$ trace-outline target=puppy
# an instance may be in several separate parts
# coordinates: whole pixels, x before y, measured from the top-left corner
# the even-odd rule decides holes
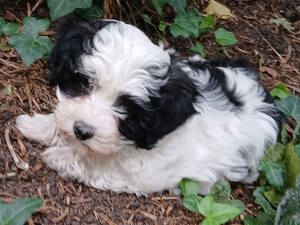
[[[53,49],[50,59],[50,83],[57,86],[58,103],[54,113],[46,115],[36,114],[32,116],[21,115],[16,118],[16,126],[27,138],[39,141],[47,146],[42,156],[46,164],[64,177],[69,177],[99,189],[133,193],[146,193],[159,191],[175,187],[182,178],[189,178],[199,181],[201,186],[200,193],[205,194],[218,179],[250,183],[256,180],[258,176],[256,168],[266,148],[276,142],[282,120],[281,113],[275,108],[269,95],[260,84],[257,74],[245,63],[228,59],[216,61],[205,61],[197,57],[185,59],[170,54],[151,42],[142,31],[135,27],[119,21],[110,20],[65,22],[59,29],[56,44]]]

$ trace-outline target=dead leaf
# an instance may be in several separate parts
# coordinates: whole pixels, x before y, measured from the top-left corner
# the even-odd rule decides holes
[[[261,66],[260,69],[261,72],[265,72],[269,74],[273,77],[275,77],[279,76],[279,73],[275,70],[269,67],[263,66]]]
[[[290,32],[295,28],[292,27],[292,23],[290,22],[285,18],[280,18],[276,19],[270,19],[270,22],[273,23],[274,23],[279,26],[281,25],[282,27]]]
[[[231,10],[229,8],[222,4],[214,0],[210,0],[208,6],[203,10],[209,15],[215,15],[217,18],[222,19],[229,19],[235,17],[231,12]]]
[[[11,47],[5,42],[0,42],[0,50],[6,52],[4,51],[9,51],[13,48]]]
[[[15,14],[10,11],[6,10],[8,11],[5,11],[4,18],[6,20],[12,22],[18,21],[18,20]]]

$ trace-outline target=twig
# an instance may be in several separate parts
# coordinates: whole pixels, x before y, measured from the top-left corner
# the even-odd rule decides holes
[[[34,11],[35,11],[42,1],[43,0],[38,0],[34,6],[33,7],[31,11],[32,14]]]
[[[30,4],[28,1],[26,5],[27,5],[27,16],[30,17],[31,17],[32,12],[31,9]]]
[[[284,58],[278,53],[276,49],[272,46],[270,42],[266,39],[265,38],[257,28],[247,21],[241,18],[238,18],[242,21],[246,23],[255,30],[258,34],[270,47],[274,52],[280,59],[281,60],[284,62],[285,62]]]
[[[11,143],[9,135],[10,131],[10,129],[8,126],[5,130],[5,140],[8,148],[16,165],[19,169],[26,170],[30,169],[29,168],[29,167],[28,163],[25,162],[18,157],[15,152]]]

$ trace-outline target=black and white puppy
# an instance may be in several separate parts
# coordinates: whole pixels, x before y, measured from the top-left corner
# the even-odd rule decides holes
[[[16,126],[27,138],[39,141],[48,146],[43,155],[45,163],[64,177],[70,177],[96,188],[113,190],[118,192],[147,193],[175,187],[182,178],[193,178],[201,183],[201,193],[207,193],[214,182],[224,178],[234,181],[250,183],[256,180],[258,176],[256,169],[266,147],[275,144],[282,120],[281,114],[273,105],[269,95],[260,84],[256,73],[244,63],[232,60],[204,61],[198,57],[183,59],[171,55],[150,41],[142,31],[131,25],[118,21],[103,20],[90,22],[67,22],[61,26],[50,60],[50,82],[57,87],[58,104],[55,112],[47,115],[36,114],[32,117],[25,115],[17,116]]]

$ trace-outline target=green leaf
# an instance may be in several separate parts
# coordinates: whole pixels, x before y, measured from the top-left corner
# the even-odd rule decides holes
[[[168,0],[167,2],[175,9],[177,13],[185,13],[185,9],[187,4],[187,1],[185,0]]]
[[[200,24],[201,17],[199,17],[195,10],[189,10],[186,12],[181,14],[177,14],[177,15],[174,21],[170,26],[170,30],[172,34],[175,38],[181,36],[185,38],[193,37],[197,37],[196,38],[200,36],[199,24]]]
[[[244,225],[261,225],[256,218],[249,216],[245,216],[244,221]]]
[[[203,45],[201,43],[197,42],[195,45],[189,48],[190,51],[198,54],[202,57],[205,57],[206,55],[206,51],[204,49]]]
[[[283,169],[281,165],[273,161],[264,161],[259,165],[258,169],[259,171],[263,171],[267,179],[269,184],[276,188],[278,190],[282,190],[284,185],[283,176]]]
[[[204,33],[211,29],[213,29],[215,25],[216,21],[214,16],[212,15],[207,15],[209,16],[205,16],[201,17],[200,25],[199,28],[202,34],[203,33]]]
[[[270,161],[277,162],[281,161],[282,157],[283,158],[286,147],[285,145],[278,143],[272,147],[268,148],[266,152],[265,153],[264,157],[261,162],[261,163],[265,163]]]
[[[212,196],[208,195],[202,201],[198,206],[198,209],[201,214],[205,216],[205,219],[203,220],[202,225],[214,225],[223,224],[230,220],[239,215],[242,211],[241,209],[229,204],[219,203],[217,203],[213,202],[213,200]]]
[[[219,180],[213,185],[211,189],[210,194],[216,202],[224,202],[228,201],[230,197],[231,189],[229,182],[225,180]]]
[[[279,26],[281,25],[282,27],[290,32],[293,32],[291,31],[295,28],[292,27],[292,23],[291,23],[285,18],[280,18],[276,19],[270,19],[270,22],[273,23],[274,23]]]
[[[222,28],[218,28],[214,33],[215,37],[217,43],[223,46],[229,46],[234,45],[238,42],[233,33],[226,30],[227,29]]]
[[[258,214],[257,218],[258,224],[263,225],[273,225],[275,221],[276,212],[275,211],[273,212],[263,212],[262,214],[262,212]]]
[[[33,37],[24,32],[21,33],[10,37],[8,41],[11,45],[15,47],[17,51],[20,55],[22,59],[27,66],[31,64],[36,60],[41,58],[44,55],[50,53],[52,47],[52,43],[50,39],[47,37]]]
[[[167,0],[152,0],[152,4],[159,15],[162,15],[162,8],[167,2]]]
[[[229,200],[224,203],[237,207],[235,208],[239,208],[242,212],[243,211],[245,210],[245,206],[243,202],[239,200],[235,200],[236,199],[232,200]]]
[[[286,192],[281,202],[278,206],[276,215],[275,224],[276,225],[288,225],[286,224],[293,225],[299,225],[300,223],[300,181],[299,176],[298,180],[298,184],[296,188],[290,189]]]
[[[180,181],[180,185],[181,191],[184,197],[191,195],[198,195],[199,189],[199,183],[195,181],[188,179],[183,179]]]
[[[24,24],[23,29],[24,29],[23,33],[30,35],[33,37],[37,37],[39,33],[44,31],[48,28],[49,24],[49,21],[46,19],[37,19],[33,17],[25,17],[24,20]]]
[[[268,213],[273,214],[275,215],[275,211],[270,204],[265,198],[263,194],[266,190],[266,188],[264,187],[258,187],[258,189],[257,187],[253,193],[254,198],[255,196],[255,203],[259,205],[263,208],[264,212]]]
[[[3,17],[0,17],[0,35],[4,34],[3,33],[3,27],[5,26],[6,22]]]
[[[12,85],[10,84],[6,86],[4,90],[4,94],[7,96],[12,96],[13,94],[13,92]]]
[[[159,30],[163,32],[164,33],[165,33],[167,25],[164,21],[160,21],[159,26]]]
[[[200,203],[198,206],[198,210],[202,215],[206,216],[210,215],[212,206],[213,203],[214,205],[214,201],[212,196],[211,195],[207,195]]]
[[[289,187],[295,187],[297,177],[299,176],[300,172],[300,160],[297,155],[295,151],[295,147],[294,147],[293,143],[289,143],[286,150],[285,155],[286,171],[287,179]]]
[[[300,160],[300,144],[296,145],[295,146],[295,152],[299,160]]]
[[[103,13],[103,12],[102,8],[96,5],[95,5],[91,6],[92,7],[81,9],[83,8],[76,9],[75,13],[88,20],[99,19],[102,17]]]
[[[19,28],[20,26],[16,23],[12,23],[8,22],[10,23],[5,24],[2,29],[2,31],[5,35],[10,36],[14,34],[18,33]]]
[[[293,118],[298,122],[296,123],[300,123],[300,97],[298,96],[287,96],[289,97],[279,100],[275,101],[275,106],[282,112],[287,116],[289,116]]]
[[[33,212],[37,209],[43,204],[43,200],[40,198],[23,198],[25,199],[20,199],[15,201],[15,202],[10,204],[6,203],[0,201],[0,224],[3,225],[23,225]]]
[[[288,89],[284,83],[280,83],[278,84],[272,89],[270,93],[273,97],[277,97],[281,99],[283,99],[291,95],[290,91]]]
[[[268,201],[273,205],[271,206],[277,207],[277,206],[281,200],[283,196],[282,192],[279,192],[277,191],[272,187],[271,186],[269,190],[264,192],[264,195]]]
[[[184,196],[183,203],[184,207],[193,212],[198,212],[198,206],[202,200],[203,199],[199,196],[197,195],[189,195],[185,197]]]
[[[55,20],[72,12],[76,9],[79,8],[86,8],[91,7],[92,1],[93,0],[47,0],[48,5],[50,12],[50,16],[52,20]]]

